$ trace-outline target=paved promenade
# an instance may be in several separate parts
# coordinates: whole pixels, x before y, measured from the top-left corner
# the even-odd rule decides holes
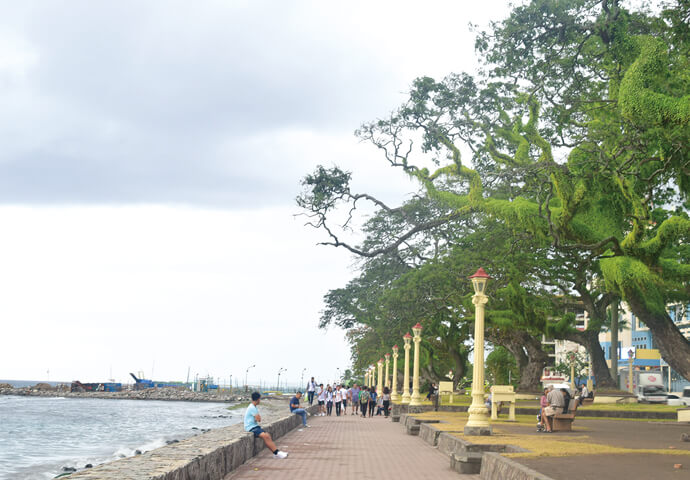
[[[280,480],[339,479],[354,478],[358,480],[391,478],[402,479],[466,480],[479,478],[474,475],[460,475],[450,469],[448,457],[440,453],[417,437],[405,434],[401,425],[383,417],[363,418],[349,414],[339,417],[308,417],[311,428],[296,430],[278,439],[277,443],[279,448],[289,452],[289,458],[282,460],[274,459],[272,454],[266,450],[227,476],[225,480],[263,479]]]

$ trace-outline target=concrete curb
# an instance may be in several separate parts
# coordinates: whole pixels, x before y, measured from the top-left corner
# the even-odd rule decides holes
[[[483,480],[553,480],[553,479],[503,456],[497,453],[491,452],[485,452],[482,457],[479,478]]]
[[[661,420],[677,420],[678,416],[678,411],[674,412],[654,412],[632,411],[613,411],[599,410],[588,408],[578,409],[578,417],[593,417],[605,419],[610,418],[623,418],[638,419]],[[435,411],[433,405],[427,405],[415,407],[410,407],[406,405],[394,404],[392,408],[392,415],[395,417],[401,417],[406,414],[420,413],[424,412]],[[466,412],[469,407],[464,405],[442,405],[438,407],[438,412]],[[515,411],[517,415],[532,415],[536,416],[538,412],[538,408],[534,407],[516,407]]]

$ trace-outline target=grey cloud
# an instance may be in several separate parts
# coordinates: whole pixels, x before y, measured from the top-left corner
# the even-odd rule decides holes
[[[386,61],[356,33],[357,24],[341,24],[336,10],[326,11],[307,2],[83,2],[58,3],[38,2],[19,7],[0,20],[0,38],[21,38],[37,58],[24,74],[7,82],[0,96],[5,118],[0,115],[0,201],[7,203],[100,203],[177,202],[229,206],[290,201],[298,189],[296,179],[307,171],[293,171],[305,165],[304,159],[291,158],[290,152],[248,151],[245,139],[294,128],[348,136],[359,123],[394,106],[396,75],[387,71]],[[255,162],[269,161],[271,169],[256,168]],[[269,156],[280,155],[284,161],[278,162]],[[16,31],[17,21],[24,27]]]

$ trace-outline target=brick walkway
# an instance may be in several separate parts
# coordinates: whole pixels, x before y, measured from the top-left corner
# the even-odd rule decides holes
[[[357,478],[357,480],[394,478],[399,479],[469,480],[479,478],[474,475],[461,475],[449,469],[449,458],[415,436],[405,434],[402,426],[383,417],[363,418],[349,414],[339,417],[308,417],[312,427],[293,431],[276,441],[280,449],[289,452],[289,458],[282,460],[274,459],[272,454],[266,449],[260,454],[227,476],[224,480],[252,479],[293,480]]]

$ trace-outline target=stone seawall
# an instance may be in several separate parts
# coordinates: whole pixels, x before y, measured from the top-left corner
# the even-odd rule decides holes
[[[67,478],[71,480],[221,480],[229,473],[245,462],[265,449],[263,440],[254,438],[253,434],[244,432],[242,424],[214,430],[140,455],[111,462],[61,478]],[[262,426],[275,440],[301,425],[301,417],[290,413]],[[316,413],[318,406],[306,408],[309,413]]]

